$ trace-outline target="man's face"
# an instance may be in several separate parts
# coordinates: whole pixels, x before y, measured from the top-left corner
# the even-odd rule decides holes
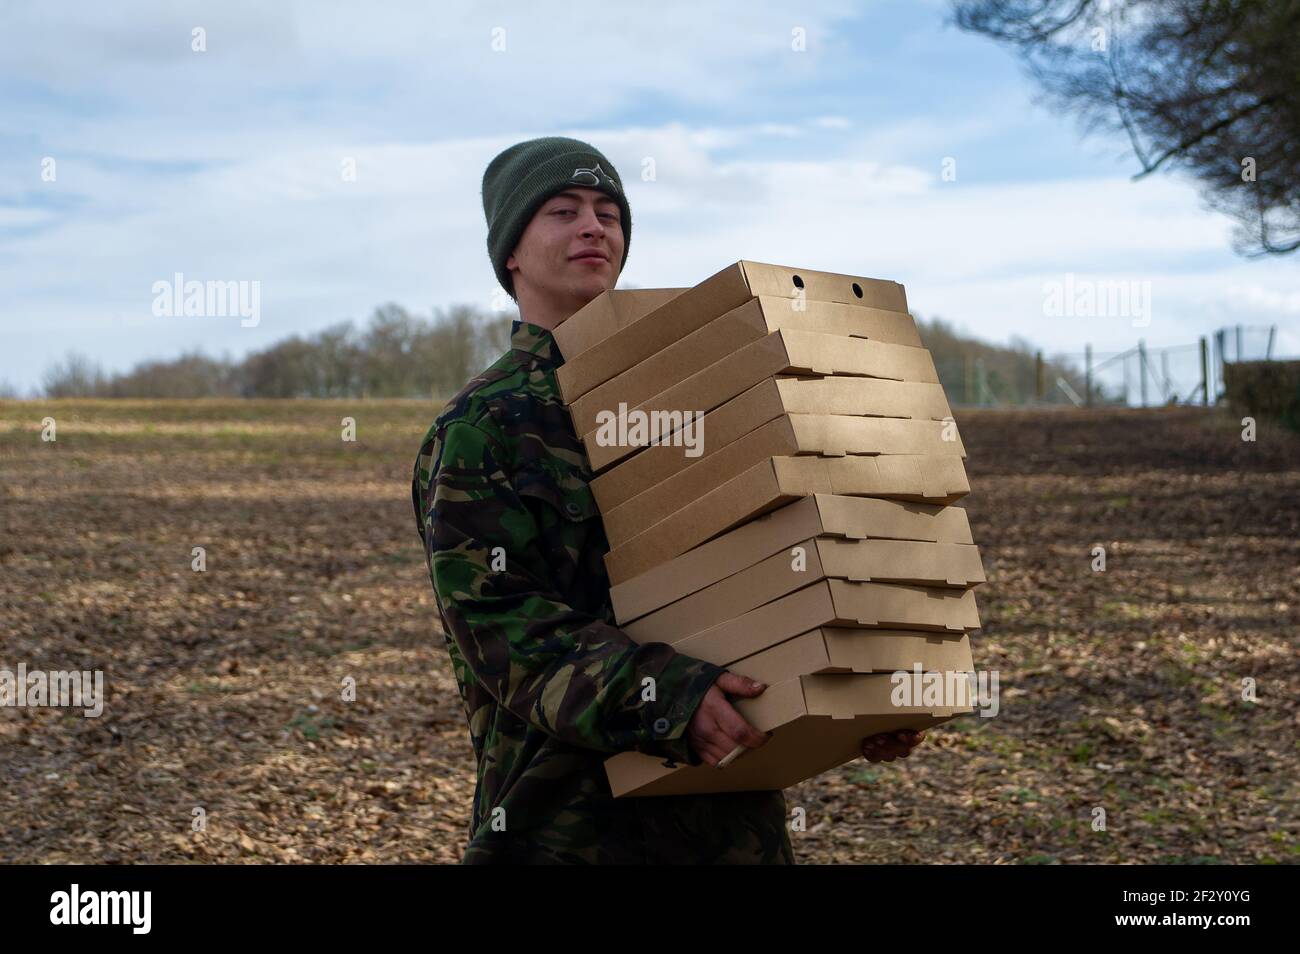
[[[533,216],[505,265],[512,273],[516,298],[521,307],[536,302],[571,313],[589,302],[602,292],[616,286],[624,248],[624,239],[619,205],[599,190],[573,186],[548,199]]]

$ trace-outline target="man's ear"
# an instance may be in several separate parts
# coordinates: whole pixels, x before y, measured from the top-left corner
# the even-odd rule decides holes
[[[515,282],[516,276],[520,270],[520,266],[514,254],[512,252],[508,257],[505,264],[506,271],[510,276],[512,284]]]

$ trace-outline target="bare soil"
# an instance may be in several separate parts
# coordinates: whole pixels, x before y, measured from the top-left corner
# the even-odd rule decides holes
[[[474,781],[473,757],[410,509],[409,471],[423,433],[439,405],[422,401],[52,401],[0,403],[0,668],[104,670],[107,700],[100,719],[70,709],[0,708],[0,860],[14,862],[456,862],[463,853]],[[1253,443],[1223,411],[1174,408],[1114,411],[958,411],[973,493],[965,500],[989,579],[977,592],[984,627],[974,638],[977,666],[999,672],[1000,710],[995,718],[965,717],[934,730],[906,762],[846,765],[786,792],[790,805],[806,809],[808,830],[792,834],[801,863],[1294,863],[1297,859],[1297,633],[1300,629],[1300,439],[1263,421]],[[342,417],[356,419],[356,442],[341,440]],[[56,441],[41,441],[41,420],[55,418]],[[206,571],[192,570],[193,547],[206,548]],[[347,679],[356,680],[356,701],[342,701]],[[1105,547],[1105,570],[1095,570],[1095,546]]]

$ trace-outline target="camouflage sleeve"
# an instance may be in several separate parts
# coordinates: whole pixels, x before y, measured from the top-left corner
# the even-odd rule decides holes
[[[566,604],[540,570],[535,519],[513,487],[501,465],[497,443],[482,429],[464,420],[447,424],[430,467],[431,487],[419,503],[431,576],[446,627],[473,673],[500,704],[521,719],[571,745],[613,753],[633,749],[697,766],[701,762],[684,735],[693,713],[724,668],[678,653],[665,643],[637,644],[621,629]]]

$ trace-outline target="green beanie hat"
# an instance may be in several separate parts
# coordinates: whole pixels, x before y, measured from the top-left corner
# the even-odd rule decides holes
[[[631,213],[624,191],[612,163],[594,147],[582,141],[563,137],[543,137],[519,143],[506,149],[490,162],[483,176],[482,197],[488,228],[487,246],[492,265],[502,287],[515,299],[511,274],[505,264],[536,211],[550,198],[571,185],[599,189],[620,206],[624,246],[619,272],[627,260],[631,233]]]

